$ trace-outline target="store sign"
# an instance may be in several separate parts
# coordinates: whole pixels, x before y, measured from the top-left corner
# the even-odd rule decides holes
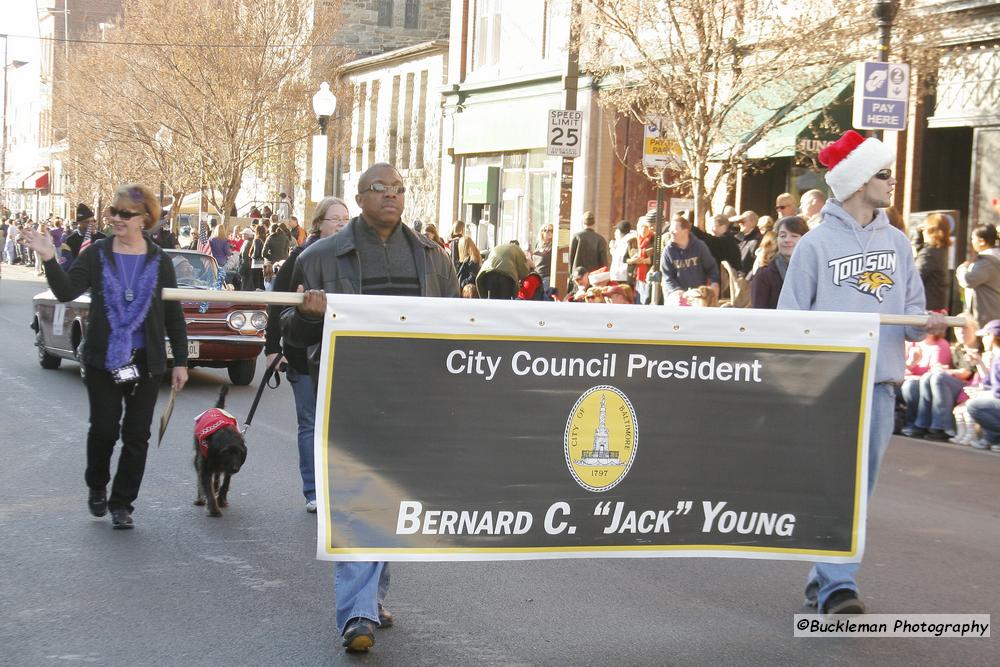
[[[554,156],[575,158],[580,156],[583,130],[583,112],[574,110],[548,110],[547,155]]]
[[[330,560],[492,560],[558,558],[703,556],[851,562],[861,559],[864,541],[868,413],[879,327],[873,314],[719,309],[658,309],[611,305],[329,295],[320,371],[315,452],[319,513],[318,558]],[[427,405],[445,407],[429,415]]]
[[[854,91],[853,125],[856,129],[877,130],[905,130],[907,125],[909,87],[909,65],[904,63],[861,62],[857,64]]]
[[[663,125],[660,118],[655,117],[648,120],[644,126],[643,155],[643,165],[648,168],[670,169],[678,166],[681,155],[681,150],[678,142],[663,135]]]
[[[465,168],[463,184],[463,203],[468,204],[497,204],[498,200],[500,168],[495,166],[476,166]]]
[[[798,138],[796,142],[796,154],[814,156],[819,154],[823,149],[832,144],[835,140],[827,140],[811,138]]]

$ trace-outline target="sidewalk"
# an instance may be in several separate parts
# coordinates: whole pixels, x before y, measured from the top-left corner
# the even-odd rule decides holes
[[[0,279],[5,280],[13,280],[23,282],[33,282],[46,283],[45,276],[37,276],[33,266],[14,265],[3,263],[0,267]]]

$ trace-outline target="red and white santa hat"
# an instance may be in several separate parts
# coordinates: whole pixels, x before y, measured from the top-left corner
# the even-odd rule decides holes
[[[895,161],[895,153],[879,140],[873,137],[865,138],[853,130],[848,130],[841,138],[821,150],[818,157],[820,163],[828,168],[825,179],[837,200],[843,201],[855,193],[879,171],[893,165]]]

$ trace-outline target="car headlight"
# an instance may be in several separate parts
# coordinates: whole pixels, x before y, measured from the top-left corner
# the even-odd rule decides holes
[[[235,330],[241,330],[245,326],[247,318],[243,312],[232,312],[228,317],[228,325]]]
[[[267,314],[261,311],[256,311],[251,314],[249,321],[252,327],[259,331],[264,330],[267,326],[268,319]]]

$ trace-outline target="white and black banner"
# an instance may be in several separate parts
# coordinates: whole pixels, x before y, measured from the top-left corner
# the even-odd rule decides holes
[[[316,461],[319,513],[318,557],[329,560],[484,560],[552,558],[709,556],[858,562],[864,546],[867,431],[879,323],[876,315],[330,295],[328,302],[316,416]]]

